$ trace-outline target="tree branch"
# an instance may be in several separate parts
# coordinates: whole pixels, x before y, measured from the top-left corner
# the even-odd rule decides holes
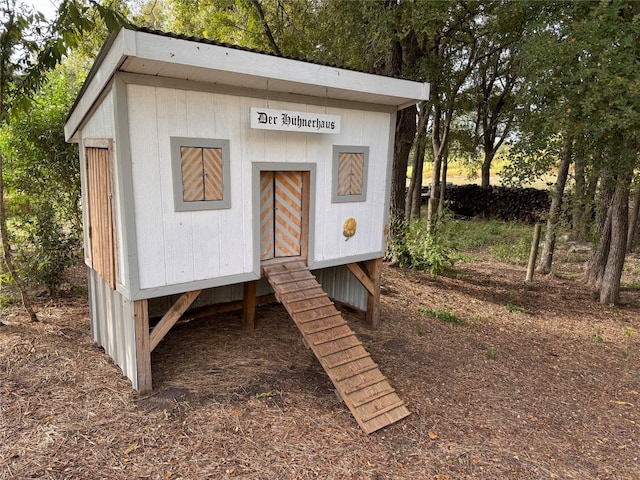
[[[274,54],[281,56],[282,54],[277,44],[273,35],[270,27],[266,19],[264,11],[261,5],[258,0],[251,0],[251,3],[259,17],[263,26],[266,35],[270,45],[272,49]]]

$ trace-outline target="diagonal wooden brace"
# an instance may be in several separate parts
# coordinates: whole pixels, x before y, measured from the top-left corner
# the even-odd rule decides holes
[[[203,290],[194,290],[183,294],[165,314],[160,321],[150,333],[150,351],[153,351],[155,348],[177,321],[193,302],[202,291]]]
[[[368,261],[366,264],[358,263],[352,263],[345,265],[349,270],[363,286],[367,290],[368,296],[367,302],[366,321],[373,328],[377,328],[379,324],[379,310],[380,292],[381,278],[382,258]]]

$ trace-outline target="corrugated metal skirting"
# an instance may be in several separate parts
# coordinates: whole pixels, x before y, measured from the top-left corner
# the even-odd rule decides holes
[[[366,310],[367,304],[367,292],[346,267],[341,266],[313,271],[319,282],[330,297],[360,310]],[[190,307],[192,308],[243,300],[243,284],[236,284],[204,290]],[[168,296],[149,299],[149,314],[151,318],[162,317],[181,295]],[[258,282],[257,295],[260,296],[274,293],[267,280],[263,278]]]
[[[90,322],[92,336],[99,346],[103,347],[105,351],[121,369],[124,375],[131,379],[133,388],[138,389],[137,380],[136,347],[134,321],[133,301],[128,300],[116,291],[111,289],[94,269],[88,268],[89,305],[90,311]]]
[[[344,303],[360,310],[365,311],[367,307],[367,291],[344,265],[320,270],[312,271],[325,292],[333,299]]]

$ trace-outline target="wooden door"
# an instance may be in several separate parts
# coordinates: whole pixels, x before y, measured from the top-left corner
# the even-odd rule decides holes
[[[260,210],[261,260],[270,260],[275,258],[298,257],[303,256],[305,251],[307,203],[305,196],[306,192],[305,183],[309,173],[297,171],[263,171],[260,175]]]
[[[115,290],[116,273],[115,258],[115,239],[113,223],[112,198],[112,185],[110,163],[110,150],[106,148],[87,147],[86,152],[86,161],[89,228],[91,267]]]

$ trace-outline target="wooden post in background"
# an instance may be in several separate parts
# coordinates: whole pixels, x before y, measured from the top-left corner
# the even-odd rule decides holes
[[[534,229],[534,234],[531,246],[530,254],[526,277],[526,282],[532,281],[537,257],[538,251],[539,242],[541,234],[541,224],[537,223]]]

